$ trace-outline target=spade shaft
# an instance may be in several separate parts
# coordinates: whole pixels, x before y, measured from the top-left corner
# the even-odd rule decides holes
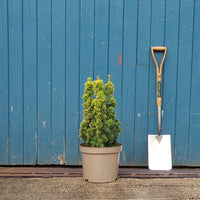
[[[156,107],[158,108],[158,136],[162,135],[161,134],[161,106]]]

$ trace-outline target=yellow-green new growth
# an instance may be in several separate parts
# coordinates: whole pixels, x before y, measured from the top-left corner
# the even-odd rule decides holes
[[[79,137],[84,141],[87,146],[96,147],[115,146],[117,143],[117,139],[119,135],[121,130],[119,121],[116,117],[115,109],[116,105],[117,105],[113,94],[114,92],[114,84],[110,80],[110,75],[108,75],[108,82],[104,85],[103,81],[99,77],[94,82],[90,77],[85,84],[85,92],[83,96],[84,101],[83,105],[84,109],[83,120],[80,125]]]

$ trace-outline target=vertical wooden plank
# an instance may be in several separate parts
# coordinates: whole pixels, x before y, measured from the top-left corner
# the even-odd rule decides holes
[[[51,3],[47,0],[39,0],[38,3],[38,60],[38,164],[46,164],[50,163],[51,157],[51,83],[51,27]]]
[[[109,21],[108,23],[109,17],[109,1],[107,0],[96,0],[95,11],[95,47],[94,51],[95,55],[94,59],[94,78],[96,78],[98,76],[105,81],[107,80],[107,76],[108,60],[108,29]]]
[[[65,105],[65,0],[58,1],[52,0],[52,157],[51,162],[54,164],[64,164],[65,162]]]
[[[136,59],[136,55],[137,33],[137,5],[138,7],[137,1],[126,0],[124,6],[124,31],[123,54],[123,81],[122,86],[123,84],[122,93],[122,129],[120,141],[123,145],[123,150],[121,156],[121,164],[133,165],[133,159],[134,127],[134,115],[135,107],[134,109],[135,103],[135,83]]]
[[[192,77],[191,94],[190,115],[190,131],[189,144],[188,165],[193,166],[200,166],[200,156],[199,158],[200,147],[199,143],[200,139],[200,108],[199,104],[200,100],[200,84],[199,80],[200,74],[200,59],[199,55],[200,43],[199,37],[200,33],[200,1],[195,1],[194,25],[193,46],[193,50],[192,71]]]
[[[152,7],[151,28],[151,46],[164,46],[164,40],[165,10],[165,1],[162,1],[152,0]],[[157,134],[158,130],[157,125],[157,112],[156,91],[156,70],[154,62],[152,58],[152,56],[150,56],[150,60],[149,81],[149,108],[148,113],[149,111],[148,126],[148,134]],[[159,66],[160,64],[163,56],[163,52],[155,52],[155,56]],[[165,64],[163,67],[163,75],[164,73]],[[166,59],[167,61],[167,56]],[[163,89],[163,84],[162,87]]]
[[[164,112],[162,118],[162,133],[165,134],[171,134],[172,155],[174,155],[174,145],[175,128],[176,106],[176,90],[177,72],[177,68],[178,60],[177,62],[178,48],[178,38],[179,16],[179,0],[167,0],[166,3],[166,15],[165,36],[165,45],[167,48],[167,58],[165,61],[164,69],[163,74],[163,106],[162,108]],[[174,156],[172,157],[174,160]]]
[[[114,93],[117,104],[116,111],[117,117],[120,121],[121,119],[121,98],[122,82],[121,84],[122,78],[122,66],[119,65],[119,59],[122,54],[123,32],[123,0],[110,0],[110,20],[109,41],[109,69],[108,71],[111,76],[111,80],[114,84],[115,88],[115,93]]]
[[[80,52],[79,45],[80,13],[79,14],[80,8],[80,0],[71,0],[66,2],[66,164],[78,164],[78,159],[79,149],[78,145],[79,141],[78,137],[79,125],[79,97],[80,99],[79,90],[79,58]],[[84,53],[87,53],[86,49]]]
[[[23,164],[23,97],[22,99],[23,91],[23,72],[22,49],[22,1],[16,0],[8,0],[9,20],[9,98],[10,120],[10,164]]]
[[[23,55],[24,61],[23,59],[24,65],[24,164],[36,164],[37,154],[37,108],[36,104],[37,100],[36,89],[36,0],[23,0],[23,38],[24,44]]]
[[[7,0],[3,0],[0,3],[0,48],[1,46],[0,53],[0,92],[0,122],[0,164],[5,165],[9,164],[9,139],[8,122],[9,118],[8,113],[8,100],[9,102],[8,95],[8,71],[9,73],[8,66],[8,33],[7,4]]]
[[[137,56],[136,79],[136,86],[135,109],[135,124],[134,147],[134,153],[133,158],[135,166],[142,166],[147,165],[147,121],[148,117],[147,113],[148,107],[148,83],[149,67],[150,45],[150,30],[151,8],[151,1],[140,0],[138,6],[138,31],[137,36],[138,40],[137,45]]]
[[[84,84],[87,80],[88,77],[93,77],[93,65],[94,41],[94,0],[81,0],[81,20],[80,24],[81,28],[80,33],[80,59],[80,77],[81,91],[81,95],[83,92]]]
[[[175,148],[175,165],[186,165],[187,161],[188,149],[189,122],[189,120],[190,95],[191,71],[192,47],[193,23],[193,14],[194,0],[182,0],[180,3],[180,16],[179,39],[179,43],[178,66],[177,89],[176,115],[176,125]]]

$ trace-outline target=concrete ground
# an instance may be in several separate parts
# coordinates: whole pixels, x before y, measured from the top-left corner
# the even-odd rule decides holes
[[[165,178],[147,179],[125,178],[120,178],[115,182],[111,183],[99,184],[95,184],[86,182],[80,177],[64,177],[42,178],[10,178],[6,177],[4,178],[0,178],[0,199],[3,200],[40,199],[49,199],[47,200],[56,199],[56,200],[63,199],[131,199],[196,199],[200,199],[200,178]]]

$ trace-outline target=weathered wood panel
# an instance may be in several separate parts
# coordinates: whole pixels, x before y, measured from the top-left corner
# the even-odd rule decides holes
[[[65,140],[66,147],[65,145],[66,153],[66,164],[78,164],[79,157],[79,152],[78,145],[79,141],[78,137],[79,121],[79,112],[80,108],[79,104],[80,94],[80,85],[79,81],[80,75],[80,68],[79,70],[80,64],[80,9],[79,0],[72,0],[66,2],[66,81],[65,79],[66,87],[66,108],[65,112],[66,112],[65,118],[66,122],[66,130],[65,134],[66,142]]]
[[[135,116],[135,125],[134,138],[134,142],[133,147],[134,145],[133,161],[134,165],[147,165],[147,151],[148,117],[148,99],[149,71],[150,47],[150,38],[151,16],[151,1],[140,0],[138,6],[138,19],[137,42],[137,51],[136,68],[136,72],[135,103],[135,113],[133,113]]]
[[[52,20],[51,24],[52,32],[52,56],[51,60],[52,64],[52,89],[51,87],[52,96],[52,145],[51,149],[52,153],[51,158],[51,162],[57,164],[63,164],[65,161],[65,99],[65,63],[65,36],[66,38],[65,31],[65,0],[61,0],[58,5],[57,0],[52,0]]]
[[[200,59],[199,55],[200,43],[200,1],[195,1],[194,19],[193,24],[194,25],[193,32],[193,44],[192,65],[192,71],[191,88],[190,113],[190,120],[189,141],[188,158],[187,165],[200,166],[200,162],[199,157],[200,147],[199,143],[200,139],[200,83],[199,79],[200,75]]]
[[[175,144],[175,165],[187,165],[188,154],[189,134],[189,129],[190,107],[190,100],[191,86],[192,52],[193,30],[194,3],[193,0],[187,1],[180,1],[180,11],[179,34],[178,66],[177,83],[177,88],[176,111],[176,126],[175,124],[176,129]]]
[[[141,166],[147,166],[147,135],[157,133],[156,80],[155,66],[151,56],[150,46],[167,46],[167,52],[163,73],[163,79],[162,134],[171,134],[172,142],[173,164],[181,166],[200,166],[199,150],[200,83],[199,85],[200,67],[199,53],[200,43],[200,0],[194,0],[66,0],[57,1],[37,0],[1,0],[0,5],[0,125],[0,164],[5,165],[61,164],[72,165],[82,164],[78,146],[80,141],[78,137],[79,125],[83,116],[82,99],[84,84],[89,76],[95,79],[97,75],[106,82],[107,74],[111,74],[111,79],[115,85],[115,95],[118,105],[116,109],[117,115],[122,123],[122,130],[119,141],[124,144],[120,162],[122,165]],[[156,58],[161,61],[162,53],[156,53]]]
[[[0,21],[1,19],[0,26],[0,77],[0,163],[5,164],[9,164],[9,81],[9,62],[8,58],[9,54],[9,49],[8,44],[9,46],[8,39],[8,4],[7,0],[3,0],[1,1],[0,2]]]
[[[134,136],[134,128],[135,122],[134,124],[135,118],[134,114],[135,108],[135,91],[136,83],[135,79],[136,75],[136,55],[137,49],[135,44],[137,43],[137,6],[138,2],[136,1],[129,0],[124,2],[124,23],[123,28],[124,32],[123,39],[123,43],[122,66],[123,73],[122,78],[122,100],[121,98],[122,104],[122,111],[121,109],[122,115],[121,122],[122,130],[120,138],[120,143],[124,144],[123,149],[121,156],[121,164],[127,164],[132,165],[133,163]]]
[[[23,124],[24,126],[23,120],[24,116],[23,103],[24,103],[23,98],[23,70],[24,66],[23,61],[23,34],[22,29],[23,31],[22,18],[22,1],[15,0],[13,1],[8,1],[8,19],[9,39],[8,37],[9,43],[9,84],[9,125],[9,158],[10,164],[23,164],[24,157],[23,154],[23,145],[24,137]]]
[[[37,38],[38,42],[37,51],[38,67],[37,71],[38,79],[37,81],[38,87],[37,95],[38,94],[38,106],[37,110],[38,118],[38,158],[37,160],[38,164],[49,164],[51,163],[52,129],[51,130],[52,124],[52,84],[52,44],[51,22],[52,14],[52,9],[51,5],[48,0],[42,0],[37,2],[37,13],[38,11],[37,20]]]
[[[24,77],[23,82],[24,94],[23,98],[24,98],[23,106],[24,112],[24,153],[24,164],[28,165],[37,163],[37,106],[37,34],[36,29],[37,31],[36,22],[36,9],[37,3],[33,0],[24,0],[23,3],[23,55]]]

